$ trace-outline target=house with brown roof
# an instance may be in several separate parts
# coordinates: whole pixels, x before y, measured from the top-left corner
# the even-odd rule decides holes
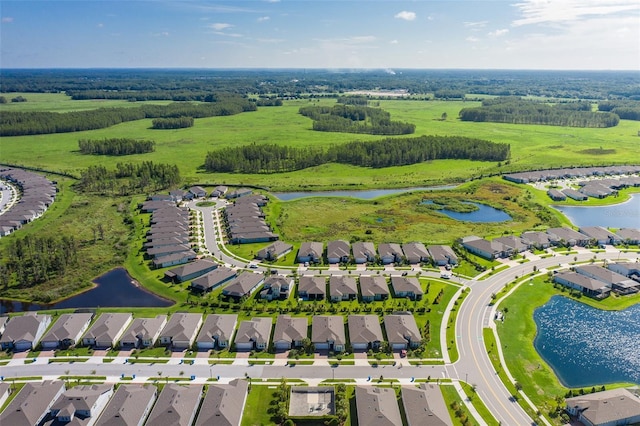
[[[324,246],[322,242],[303,242],[300,247],[296,258],[298,263],[320,263],[322,258]]]
[[[402,245],[402,249],[407,260],[408,264],[416,264],[429,261],[429,254],[427,249],[423,243],[417,242],[412,242],[410,243],[406,243]]]
[[[93,324],[82,338],[82,342],[84,346],[92,346],[100,348],[106,348],[113,347],[118,341],[133,319],[132,313],[103,313]]]
[[[415,319],[412,314],[393,314],[391,315],[385,315],[383,320],[387,338],[389,344],[393,350],[399,350],[418,347],[421,343],[422,337],[416,323]]]
[[[491,241],[475,236],[467,236],[462,239],[461,243],[464,248],[471,253],[475,254],[486,259],[491,260],[508,257],[513,254],[514,250],[497,241]]]
[[[376,261],[376,254],[375,247],[373,242],[365,242],[357,241],[352,244],[352,250],[354,261],[357,264],[372,263]]]
[[[167,315],[158,315],[154,318],[135,318],[123,334],[120,340],[119,344],[121,348],[136,348],[153,347],[159,337],[160,333],[167,323]]]
[[[298,297],[304,300],[324,300],[326,296],[326,280],[324,277],[308,276],[300,276],[298,286]]]
[[[255,349],[260,350],[267,350],[270,340],[272,324],[272,317],[255,317],[250,320],[242,321],[236,335],[234,343],[237,350],[251,350]]]
[[[350,258],[351,250],[350,245],[347,241],[341,240],[336,240],[327,242],[327,260],[329,264],[344,263],[349,262]]]
[[[239,426],[241,421],[245,406],[248,390],[248,382],[245,380],[235,379],[226,384],[215,384],[209,385],[206,395],[204,399],[196,421],[194,426]]]
[[[307,317],[292,317],[289,315],[279,315],[277,318],[273,338],[273,342],[275,350],[288,350],[293,347],[297,348],[302,346],[304,339],[308,337],[308,322]]]
[[[40,343],[43,349],[48,350],[59,348],[67,348],[75,345],[79,342],[81,337],[88,328],[93,318],[93,313],[72,313],[70,314],[62,314],[58,319],[42,338]]]
[[[379,348],[384,339],[378,315],[349,315],[347,321],[349,333],[349,340],[354,351],[365,351],[369,349],[373,349],[375,350]]]
[[[332,302],[353,300],[357,298],[358,294],[357,286],[355,277],[344,275],[332,275],[329,280],[329,295]]]
[[[41,425],[44,426],[50,426],[62,424],[83,425],[93,425],[104,409],[113,394],[114,388],[113,384],[95,384],[91,385],[82,385],[69,388],[60,395],[51,407],[49,413]]]
[[[449,413],[441,391],[439,386],[431,383],[422,383],[419,387],[413,386],[401,386],[401,393],[402,401],[407,421],[407,426],[453,426],[453,422]]]
[[[436,266],[444,266],[448,264],[453,265],[458,265],[458,258],[456,254],[453,249],[449,246],[445,245],[429,245],[428,249],[430,256]]]
[[[37,346],[41,338],[44,334],[51,322],[52,317],[49,315],[40,315],[30,312],[20,316],[14,317],[6,323],[5,330],[0,339],[0,345],[3,350],[23,351],[33,349]]]
[[[110,399],[94,426],[138,426],[142,425],[152,408],[157,396],[157,388],[150,384],[141,385],[133,384],[121,384]]]
[[[557,228],[549,228],[546,232],[552,244],[556,245],[560,245],[569,247],[578,245],[579,246],[585,246],[590,243],[590,238],[587,236],[570,228],[562,227]]]
[[[380,243],[378,246],[378,253],[382,263],[384,264],[399,263],[403,261],[404,257],[404,253],[401,248],[400,244],[394,243]]]
[[[361,296],[363,301],[367,302],[384,300],[388,298],[390,294],[388,284],[384,276],[367,276],[361,275],[359,279]]]
[[[355,391],[356,408],[358,423],[359,426],[397,426],[403,424],[394,388],[384,388],[372,386],[356,386]]]
[[[600,226],[586,226],[580,228],[579,231],[580,232],[588,237],[592,240],[595,240],[598,245],[603,245],[608,244],[617,245],[623,242],[619,236]]]
[[[194,343],[198,332],[202,324],[203,320],[202,314],[198,313],[187,313],[177,312],[172,315],[160,334],[160,345],[169,345],[177,349],[185,349],[191,347]]]
[[[276,241],[271,244],[257,252],[255,256],[258,260],[274,261],[284,256],[293,250],[293,245],[286,243],[282,241]]]
[[[346,346],[346,339],[344,321],[343,316],[333,315],[317,315],[312,318],[312,335],[311,340],[316,351],[330,351],[341,352],[345,350]]]
[[[191,426],[195,418],[203,393],[203,385],[182,385],[170,383],[164,386],[145,424],[156,426]]]
[[[237,324],[238,314],[213,314],[207,316],[205,321],[196,339],[196,343],[199,350],[211,350],[217,348],[228,348],[232,339]]]
[[[54,403],[65,390],[65,385],[63,381],[52,381],[49,380],[41,382],[27,382],[4,410],[0,414],[0,425],[23,426],[28,426],[39,425],[46,416]]]
[[[520,237],[510,235],[496,238],[492,241],[502,243],[503,245],[512,249],[513,253],[522,253],[530,248],[529,244]]]
[[[263,286],[260,292],[260,298],[270,301],[275,300],[284,300],[288,298],[294,286],[294,280],[291,278],[278,275],[271,275],[264,280]]]
[[[232,297],[236,299],[239,299],[243,297],[247,297],[252,294],[265,279],[264,275],[250,272],[243,272],[228,283],[222,291],[223,296]]]
[[[531,247],[540,250],[549,248],[551,244],[549,237],[545,232],[533,231],[526,231],[521,234],[521,238]]]
[[[607,426],[612,425],[631,425],[640,423],[640,398],[637,393],[634,393],[627,389],[621,388],[582,395],[566,399],[566,411],[585,425],[603,425]]]
[[[393,290],[395,298],[408,298],[412,300],[421,300],[424,293],[423,293],[420,282],[417,277],[397,276],[391,276],[391,286]]]
[[[220,267],[192,281],[190,285],[193,290],[204,292],[208,292],[220,286],[236,277],[237,272],[234,270],[221,265]]]
[[[640,229],[632,228],[622,228],[618,230],[617,229],[616,233],[623,244],[631,244],[635,245],[640,243]]]

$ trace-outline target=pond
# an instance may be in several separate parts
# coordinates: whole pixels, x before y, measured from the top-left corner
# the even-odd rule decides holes
[[[53,304],[40,304],[20,302],[5,300],[0,300],[0,313],[30,311],[54,309],[77,308],[122,307],[170,307],[174,302],[160,297],[148,291],[136,283],[124,268],[116,268],[95,279],[95,287],[85,292]]]
[[[606,311],[597,309],[561,296],[554,296],[546,304],[535,310],[534,317],[537,327],[537,333],[534,343],[535,348],[545,361],[552,367],[562,384],[568,387],[585,387],[620,382],[629,382],[640,384],[640,303],[622,311]]]
[[[477,208],[473,211],[467,212],[459,212],[446,209],[446,208],[435,210],[442,213],[453,219],[460,221],[464,221],[478,223],[491,223],[508,221],[512,219],[510,215],[503,211],[484,204],[472,202],[462,202],[461,204],[473,205]],[[430,200],[424,200],[422,204],[435,204]]]
[[[632,194],[630,200],[626,202],[614,205],[604,206],[552,206],[560,211],[575,225],[579,227],[588,226],[601,226],[611,228],[638,228],[640,225],[640,194]]]
[[[361,199],[372,199],[387,195],[391,195],[415,191],[444,190],[455,189],[458,185],[449,185],[447,186],[422,187],[389,189],[365,190],[324,191],[289,192],[273,193],[271,194],[283,201],[289,201],[302,198],[315,197],[351,197]]]

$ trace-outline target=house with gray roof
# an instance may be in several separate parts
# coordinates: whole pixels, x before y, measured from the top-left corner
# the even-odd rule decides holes
[[[184,264],[195,259],[197,255],[193,250],[190,250],[157,257],[152,261],[154,268],[163,268],[177,265]]]
[[[551,243],[549,239],[549,235],[544,232],[534,231],[526,231],[521,234],[521,237],[525,243],[534,248],[540,250],[542,250],[550,247]]]
[[[391,287],[393,290],[395,298],[408,298],[412,300],[421,300],[424,293],[423,293],[420,282],[416,277],[398,276],[391,276]]]
[[[238,198],[252,194],[253,190],[249,188],[238,188],[226,194],[226,199],[234,199]]]
[[[144,422],[152,408],[157,396],[157,388],[150,384],[141,385],[135,384],[122,384],[118,388],[110,400],[95,424],[95,426],[141,426]]]
[[[220,286],[236,277],[237,272],[234,270],[221,265],[220,267],[192,281],[190,285],[193,290],[204,292],[208,292]]]
[[[422,383],[419,387],[413,386],[401,386],[401,393],[402,401],[407,421],[407,426],[453,426],[453,422],[449,413],[441,391],[439,386],[431,383]]]
[[[135,318],[123,334],[120,340],[119,344],[121,348],[138,348],[153,347],[159,337],[160,333],[167,324],[167,315],[158,315],[154,318]]]
[[[207,350],[227,348],[230,346],[237,323],[238,318],[238,314],[213,314],[207,316],[203,325],[196,339],[196,343],[199,350]]]
[[[350,245],[347,241],[341,240],[336,240],[327,242],[327,260],[329,264],[343,263],[347,263],[350,259],[351,251]]]
[[[369,349],[378,349],[384,340],[383,334],[378,315],[349,315],[347,321],[349,333],[349,339],[353,350],[366,351]]]
[[[133,319],[132,313],[103,313],[93,324],[82,338],[82,342],[84,346],[92,346],[100,348],[106,348],[113,347],[118,341]]]
[[[173,383],[169,383],[164,386],[145,424],[156,426],[191,426],[195,418],[203,393],[203,386],[194,384],[188,385],[181,385]]]
[[[640,264],[636,262],[610,262],[605,266],[609,269],[617,273],[626,277],[631,278],[635,280],[640,282]]]
[[[226,384],[213,384],[209,386],[196,421],[195,426],[239,426],[241,421],[245,406],[248,390],[248,382],[245,380],[235,379]]]
[[[307,317],[293,317],[289,315],[279,315],[277,318],[273,338],[273,342],[275,350],[288,350],[293,347],[297,348],[302,346],[302,340],[308,337],[308,322]]]
[[[207,193],[207,191],[203,188],[199,186],[194,186],[189,189],[189,192],[193,194],[195,196],[193,197],[199,198],[206,197]]]
[[[552,200],[557,201],[563,201],[567,198],[565,194],[560,191],[556,189],[548,189],[547,194]]]
[[[585,265],[580,265],[575,267],[575,272],[590,278],[600,281],[615,292],[623,295],[637,293],[640,289],[640,282],[635,281],[610,269],[593,264],[589,264]]]
[[[462,238],[461,242],[462,246],[469,252],[489,260],[493,260],[499,258],[505,258],[511,256],[513,253],[513,249],[497,241],[491,241],[475,236],[470,236]]]
[[[372,263],[376,261],[376,254],[375,247],[373,242],[365,242],[357,241],[352,244],[352,250],[354,261],[357,264]]]
[[[250,272],[243,272],[228,283],[222,291],[223,296],[234,297],[235,299],[239,299],[243,297],[247,297],[255,291],[261,283],[263,283],[265,278],[263,274],[259,274]]]
[[[317,315],[312,317],[312,335],[311,340],[316,351],[330,351],[341,352],[345,350],[346,346],[346,337],[343,317],[338,315]]]
[[[520,253],[525,251],[530,248],[529,244],[520,237],[514,236],[505,236],[499,237],[494,239],[493,242],[497,242],[501,243],[505,246],[511,248],[514,253]]]
[[[41,426],[51,426],[64,424],[68,424],[74,426],[93,425],[104,409],[113,394],[114,388],[113,384],[93,384],[76,386],[68,389],[61,394],[51,407],[48,415]]]
[[[402,249],[405,256],[409,264],[416,264],[429,261],[429,254],[427,249],[423,243],[417,242],[410,242],[402,245]]]
[[[616,233],[622,242],[626,244],[631,244],[635,245],[640,243],[640,229],[632,228],[622,228],[618,230],[617,229]]]
[[[52,315],[40,315],[30,312],[20,316],[14,317],[6,323],[5,330],[0,339],[0,345],[3,350],[23,351],[33,349],[37,346],[41,338],[51,323]]]
[[[271,244],[257,252],[255,257],[260,260],[274,261],[284,256],[292,251],[293,245],[286,243],[282,241],[276,241]]]
[[[314,276],[300,276],[298,286],[298,296],[304,300],[321,300],[325,299],[326,295],[326,280],[323,276],[318,277]]]
[[[39,425],[46,416],[54,403],[65,390],[65,385],[63,381],[54,381],[49,380],[41,382],[30,382],[26,383],[5,409],[0,414],[0,425],[23,426],[30,426]]]
[[[199,313],[188,313],[176,312],[171,317],[159,336],[161,345],[169,345],[177,349],[187,349],[193,345],[203,321],[203,316]]]
[[[579,246],[586,246],[590,241],[589,237],[581,233],[570,228],[564,227],[560,227],[558,228],[549,228],[546,232],[552,244],[556,245],[560,245],[569,247],[578,245]]]
[[[93,313],[73,313],[69,314],[62,314],[41,339],[41,344],[43,349],[48,350],[59,348],[67,348],[75,345],[79,342],[81,337],[88,328],[93,318]]]
[[[564,272],[554,275],[553,281],[570,288],[578,290],[584,294],[597,299],[602,299],[609,296],[611,289],[602,282],[574,272]]]
[[[268,347],[271,335],[272,321],[272,317],[255,317],[249,320],[242,321],[236,334],[235,343],[234,341],[237,350],[251,350],[255,349],[260,350],[266,350]]]
[[[393,350],[399,350],[419,347],[422,338],[416,322],[412,314],[393,314],[391,315],[385,315],[383,321],[388,342]]]
[[[586,425],[631,425],[640,423],[640,397],[627,389],[621,388],[582,395],[566,399],[566,410],[570,415],[574,416],[581,422]]]
[[[262,289],[260,291],[260,298],[265,299],[269,301],[281,299],[287,299],[293,289],[294,281],[292,278],[278,275],[271,275],[265,279]]]
[[[219,264],[209,259],[199,259],[195,261],[169,270],[165,272],[165,277],[170,280],[176,282],[181,282],[188,281],[203,275],[217,268]]]
[[[384,300],[388,298],[390,294],[390,292],[386,278],[383,276],[367,276],[361,275],[359,279],[361,296],[363,301],[367,302]]]
[[[228,191],[228,187],[223,185],[218,185],[220,186],[216,186],[210,196],[216,198],[224,196],[227,192]]]
[[[458,265],[458,258],[456,254],[453,249],[449,246],[445,245],[431,245],[427,248],[431,257],[436,266],[444,266],[448,264],[453,265]]]
[[[382,263],[385,264],[397,263],[401,263],[404,258],[404,254],[400,245],[396,243],[380,243],[378,246],[378,253]]]
[[[298,253],[297,258],[297,262],[302,263],[308,262],[309,263],[320,263],[322,258],[324,246],[322,242],[303,242],[300,247]]]
[[[588,196],[576,190],[569,188],[567,188],[561,191],[566,196],[574,200],[579,201],[586,201],[588,198]]]
[[[591,239],[596,241],[598,245],[612,244],[616,245],[621,243],[621,240],[619,236],[615,234],[600,226],[587,226],[579,228],[579,232],[585,235]]]
[[[332,275],[329,280],[329,296],[331,301],[335,302],[353,300],[357,298],[358,294],[357,286],[355,277],[344,275]]]
[[[372,386],[356,386],[355,391],[356,409],[357,413],[358,425],[363,426],[397,426],[403,424],[394,388],[384,388]]]

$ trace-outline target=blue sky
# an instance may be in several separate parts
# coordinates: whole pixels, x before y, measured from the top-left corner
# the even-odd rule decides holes
[[[0,0],[0,68],[184,67],[193,68],[455,68],[495,69],[613,69],[640,70],[640,2],[636,0],[540,0],[484,1],[306,0],[161,1],[157,0],[114,1],[110,0],[45,1]]]

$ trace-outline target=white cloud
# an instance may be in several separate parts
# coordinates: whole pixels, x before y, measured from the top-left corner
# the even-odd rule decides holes
[[[238,38],[243,37],[243,34],[235,33],[231,33],[219,31],[214,31],[213,33],[217,35],[229,37]]]
[[[394,44],[394,45],[399,43],[398,40],[394,40],[396,39],[392,40],[388,43],[393,44]]]
[[[257,22],[264,22],[270,20],[270,17],[268,16],[265,16],[257,18]]]
[[[103,28],[104,26],[104,24],[102,23],[98,23],[97,26],[99,28]],[[3,21],[4,23],[4,20]]]
[[[281,1],[279,0],[265,0],[266,2],[271,3],[278,3]]]
[[[233,27],[233,25],[226,23],[212,23],[214,24],[209,24],[208,27],[213,29],[217,31],[221,31]]]
[[[14,19],[13,17],[3,17],[1,20],[2,23],[12,23]]]
[[[416,14],[415,12],[407,11],[402,11],[398,13],[394,16],[394,17],[398,19],[402,19],[408,21],[412,21],[416,19]]]
[[[480,40],[476,37],[470,36],[471,37],[467,37],[465,40],[473,43],[477,42]]]
[[[519,26],[544,23],[552,23],[567,22],[585,19],[601,17],[607,15],[626,13],[640,10],[640,3],[636,0],[572,0],[554,1],[526,0],[513,5],[519,10],[522,17],[512,22],[512,26],[518,27]]]
[[[488,21],[482,21],[472,22],[466,21],[468,22],[464,22],[463,25],[468,28],[472,28],[474,29],[481,28],[485,27],[488,23]]]
[[[509,29],[498,29],[494,31],[488,33],[488,36],[496,38],[499,37],[506,35],[509,31]]]
[[[285,41],[284,39],[270,38],[257,38],[256,41],[263,43],[271,43],[269,44],[277,43],[281,43]]]

